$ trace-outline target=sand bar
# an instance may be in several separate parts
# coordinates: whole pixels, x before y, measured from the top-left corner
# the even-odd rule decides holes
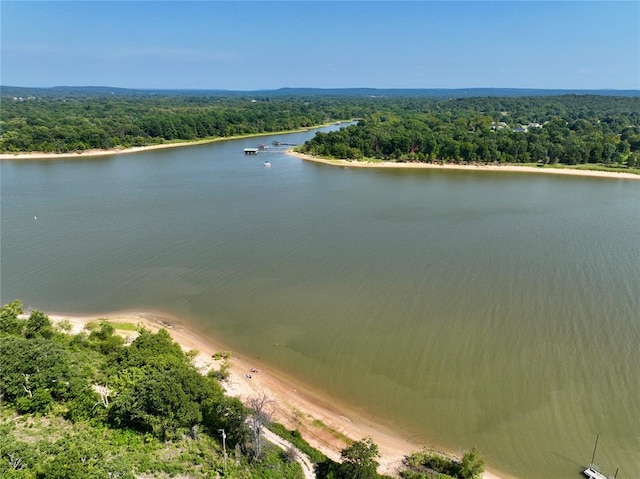
[[[208,139],[151,145],[136,147],[104,149],[93,149],[76,152],[58,153],[34,152],[4,153],[0,154],[0,160],[47,160],[96,158],[137,153],[149,151],[185,147],[207,144],[222,141],[278,134],[279,133],[269,133],[249,135],[242,135],[227,137],[219,137]],[[282,134],[292,132],[279,132]]]
[[[378,446],[381,454],[379,472],[396,476],[404,456],[413,452],[422,450],[423,446],[404,438],[380,425],[359,416],[353,412],[333,407],[292,379],[231,351],[229,378],[223,383],[228,394],[239,398],[244,401],[251,397],[265,393],[272,399],[274,419],[290,429],[298,429],[304,438],[314,447],[332,459],[339,460],[341,451],[346,445],[345,439],[359,440],[370,436]],[[48,317],[56,324],[66,321],[71,325],[71,333],[76,334],[82,331],[88,323],[104,319],[114,323],[127,323],[140,325],[154,332],[164,327],[184,351],[195,350],[199,352],[193,363],[203,374],[212,368],[218,369],[221,363],[211,357],[216,353],[229,350],[219,342],[177,319],[161,313],[149,311],[126,311],[108,313],[101,315],[81,316],[52,313]],[[484,479],[511,479],[511,476],[488,471],[483,474]],[[137,333],[129,330],[118,330],[116,325],[116,331],[123,336],[133,340]],[[318,427],[318,420],[324,426]]]
[[[480,164],[462,165],[447,163],[442,164],[417,162],[367,161],[330,159],[297,152],[289,148],[286,153],[292,156],[308,161],[335,166],[361,168],[383,168],[416,169],[455,170],[476,171],[509,172],[565,175],[640,180],[640,175],[627,172],[616,172],[591,170],[565,167],[567,168],[521,166],[513,164],[494,165],[490,164]]]
[[[78,152],[57,153],[35,152],[5,153],[0,154],[0,160],[46,160],[69,159],[80,159],[102,157],[135,153],[154,150],[189,146],[213,142],[218,140],[204,141],[195,142],[171,143],[145,146],[139,147],[104,149],[97,149],[85,150]]]

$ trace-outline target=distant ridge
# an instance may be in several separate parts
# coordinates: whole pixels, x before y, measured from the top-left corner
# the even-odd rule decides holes
[[[386,89],[364,88],[326,89],[302,88],[282,88],[270,91],[275,94],[296,95],[317,95],[350,96],[370,96],[393,97],[403,96],[422,97],[450,97],[455,98],[478,97],[505,97],[538,96],[579,95],[624,96],[640,96],[640,90],[614,90],[544,89],[500,88],[475,88],[453,89]]]
[[[83,96],[107,96],[111,95],[128,96],[171,95],[191,95],[214,96],[237,95],[244,95],[249,92],[234,92],[223,90],[211,90],[163,89],[136,89],[102,86],[58,86],[45,88],[33,87],[7,86],[0,85],[0,96],[20,97],[35,96],[55,97],[62,96],[74,97]]]
[[[514,88],[475,88],[453,89],[432,88],[422,89],[388,89],[366,88],[283,88],[272,90],[246,90],[198,89],[136,89],[101,86],[60,86],[45,88],[10,86],[0,86],[0,95],[4,97],[26,97],[30,96],[51,97],[107,96],[111,95],[126,96],[170,95],[203,96],[234,96],[238,97],[275,96],[324,96],[357,97],[420,97],[443,98],[494,97],[556,96],[563,95],[584,95],[640,97],[640,90],[623,90],[603,89],[595,90],[573,89],[536,89]]]

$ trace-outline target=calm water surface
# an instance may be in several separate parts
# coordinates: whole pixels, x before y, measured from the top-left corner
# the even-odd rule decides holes
[[[254,157],[243,156],[242,148],[277,139],[299,144],[313,135],[309,132],[104,158],[1,163],[1,303],[17,298],[37,309],[83,313],[148,308],[184,317],[233,348],[324,392],[330,398],[426,444],[459,451],[478,445],[491,467],[522,478],[574,478],[590,458],[596,433],[601,433],[597,463],[612,474],[619,467],[619,479],[640,477],[640,187],[639,181],[482,172],[358,170],[305,163],[273,148]]]

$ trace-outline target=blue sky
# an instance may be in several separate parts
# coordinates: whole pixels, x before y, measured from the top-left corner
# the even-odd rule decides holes
[[[288,1],[284,2],[160,1],[84,1],[69,2],[1,0],[0,5],[1,21],[0,84],[17,86],[98,85],[134,88],[178,88],[251,90],[296,87],[452,88],[489,87],[588,89],[640,89],[640,2],[472,1],[461,2],[413,1]]]

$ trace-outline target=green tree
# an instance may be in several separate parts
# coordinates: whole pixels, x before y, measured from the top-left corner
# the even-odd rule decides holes
[[[106,355],[113,355],[124,354],[124,339],[121,337],[115,334],[115,329],[113,325],[106,321],[102,321],[96,326],[94,322],[90,327],[91,331],[88,338],[90,344],[101,352]]]
[[[169,356],[170,357],[156,357],[155,364],[144,367],[144,375],[130,387],[120,392],[109,409],[109,417],[113,424],[152,433],[162,439],[172,436],[180,429],[189,429],[203,421],[202,404],[219,394],[219,386],[210,379],[203,376],[190,364]]]
[[[341,456],[343,461],[340,469],[341,473],[340,477],[355,479],[373,479],[378,478],[377,470],[378,464],[375,459],[379,457],[378,446],[369,437],[360,441],[357,441],[341,451]]]
[[[7,401],[14,402],[22,397],[22,407],[29,410],[34,396],[40,390],[45,390],[55,399],[65,399],[70,392],[75,383],[70,380],[68,351],[61,345],[51,340],[40,338],[29,339],[9,337],[0,338],[0,393]],[[45,402],[47,395],[41,392],[38,398],[38,404]]]
[[[18,316],[23,313],[21,301],[17,300],[3,306],[0,312],[0,334],[21,335],[24,328],[24,321],[19,319]]]
[[[220,394],[220,396],[211,398],[203,403],[203,424],[209,431],[212,436],[216,437],[220,435],[221,431],[225,433],[228,446],[233,448],[237,445],[244,445],[249,437],[249,432],[246,421],[248,413],[246,408],[239,399]]]
[[[117,359],[119,368],[136,366],[139,367],[149,364],[155,364],[157,358],[165,356],[187,363],[188,361],[179,345],[171,337],[167,330],[161,329],[155,334],[143,328],[139,330],[139,336],[134,340],[130,346],[123,350],[122,356]]]
[[[50,338],[53,336],[54,330],[51,321],[47,315],[39,311],[33,310],[26,322],[24,333],[26,338],[33,338],[37,337]]]
[[[464,454],[459,466],[459,470],[458,477],[461,479],[479,479],[484,471],[484,461],[481,457],[478,450],[474,447],[469,451]]]

